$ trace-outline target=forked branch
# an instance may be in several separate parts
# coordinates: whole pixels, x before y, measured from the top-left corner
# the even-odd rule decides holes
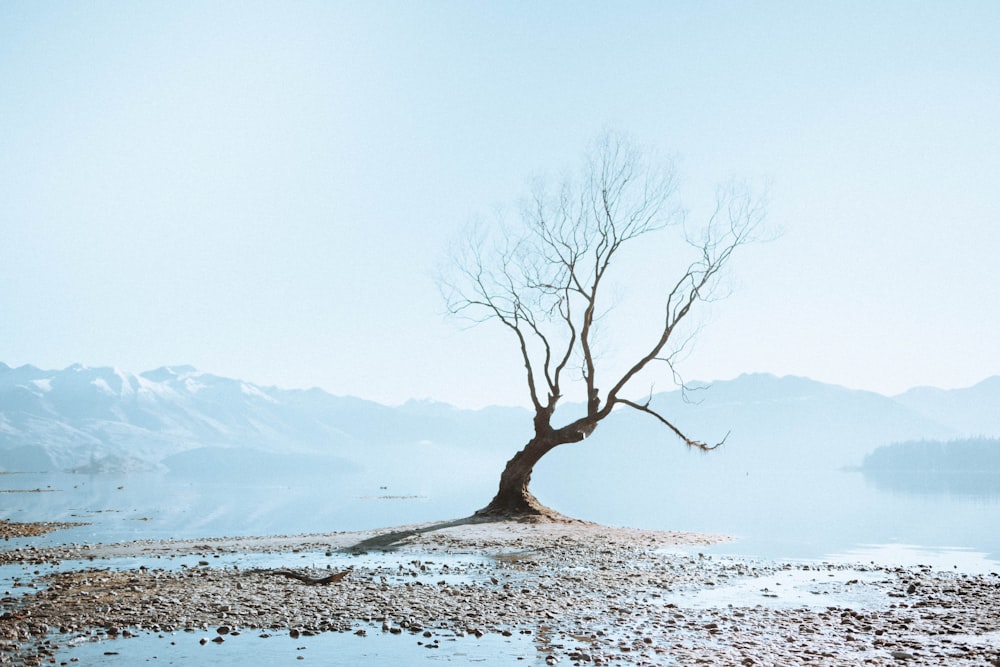
[[[709,301],[736,249],[752,240],[763,217],[763,203],[740,184],[721,186],[703,231],[695,233],[688,229],[682,207],[674,201],[676,179],[670,162],[649,162],[626,138],[611,132],[598,140],[586,161],[583,177],[552,190],[537,185],[520,209],[519,224],[509,226],[502,221],[494,227],[467,236],[464,252],[455,256],[450,279],[440,280],[450,312],[480,322],[496,319],[516,337],[532,405],[545,425],[563,394],[569,368],[579,369],[577,380],[585,397],[587,428],[569,430],[589,433],[619,402],[654,416],[690,446],[705,450],[716,447],[689,438],[647,404],[624,400],[618,396],[655,360],[670,360],[677,345],[672,338],[699,301]],[[648,337],[612,375],[595,346],[603,314],[614,309],[609,296],[621,286],[649,288],[650,272],[629,267],[625,248],[641,249],[641,238],[672,229],[678,233],[678,248],[688,256],[669,274],[652,277],[661,286],[662,319],[657,316]],[[665,261],[651,269],[659,273],[672,266]],[[600,397],[597,386],[611,387]]]

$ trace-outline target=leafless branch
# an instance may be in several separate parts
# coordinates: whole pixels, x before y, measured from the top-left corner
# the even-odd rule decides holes
[[[689,439],[648,405],[619,398],[631,381],[654,361],[666,364],[677,381],[675,359],[694,334],[678,342],[677,333],[698,302],[716,298],[720,276],[738,248],[754,239],[763,217],[763,200],[756,198],[745,184],[731,181],[718,189],[714,208],[703,229],[690,229],[681,208],[675,201],[676,181],[671,163],[652,164],[620,134],[609,133],[596,142],[585,163],[583,177],[550,189],[539,181],[520,209],[519,225],[479,228],[454,257],[449,278],[439,280],[449,313],[476,323],[495,319],[516,337],[535,413],[550,415],[563,393],[567,367],[579,368],[587,403],[586,418],[572,429],[589,432],[618,402],[655,416],[692,447],[715,448]],[[617,305],[610,297],[628,265],[622,248],[641,247],[638,239],[673,227],[680,232],[680,247],[689,249],[688,259],[662,293],[662,315],[648,343],[620,373],[610,377],[594,345],[600,319]],[[628,277],[642,284],[649,282],[642,274]],[[598,383],[612,388],[601,398]]]
[[[639,411],[651,415],[671,430],[676,435],[690,447],[705,451],[710,451],[719,447],[724,444],[729,435],[729,432],[720,442],[710,445],[692,439],[687,436],[671,422],[650,407],[648,402],[640,404],[626,399],[618,399],[617,403],[631,407]]]

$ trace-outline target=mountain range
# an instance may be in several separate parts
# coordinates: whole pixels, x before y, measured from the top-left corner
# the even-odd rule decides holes
[[[488,467],[498,473],[501,463],[523,445],[531,433],[531,413],[523,408],[499,406],[470,411],[431,401],[411,401],[400,406],[387,406],[354,397],[332,395],[320,389],[279,389],[205,373],[188,366],[165,367],[137,374],[114,369],[73,365],[61,370],[44,370],[28,365],[13,368],[0,362],[0,471],[64,470],[89,473],[158,470],[194,473],[228,466],[256,469],[349,471],[376,469],[391,459],[407,461],[411,473],[414,452],[426,464]],[[826,384],[801,377],[748,374],[737,378],[654,395],[650,403],[693,437],[710,441],[726,439],[725,445],[705,459],[721,467],[858,465],[876,447],[899,441],[1000,435],[1000,376],[991,377],[972,387],[953,390],[918,388],[893,397]],[[555,451],[542,462],[582,471],[609,459],[640,460],[645,455],[680,460],[692,455],[652,418],[625,408],[613,413],[586,442]],[[582,408],[569,405],[565,415]]]
[[[371,458],[371,448],[472,442],[487,448],[523,439],[525,410],[513,408],[489,408],[479,411],[462,411],[440,403],[413,401],[395,408],[352,397],[334,396],[319,389],[291,390],[267,387],[205,373],[188,366],[165,367],[137,374],[111,368],[74,365],[62,370],[42,370],[29,365],[14,368],[0,362],[0,470],[69,470],[85,472],[144,470],[175,466],[195,470],[194,451],[213,460],[228,454],[228,460],[264,456],[272,463],[283,461],[341,463]]]

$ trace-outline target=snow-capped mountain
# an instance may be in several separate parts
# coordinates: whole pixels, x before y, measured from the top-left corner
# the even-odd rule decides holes
[[[457,409],[440,403],[415,401],[393,408],[357,398],[333,396],[319,389],[280,389],[207,374],[188,366],[165,367],[137,374],[114,369],[74,365],[62,370],[44,370],[31,366],[12,368],[0,362],[0,470],[129,470],[160,467],[193,471],[209,462],[214,466],[239,460],[253,466],[329,464],[339,468],[378,465],[388,450],[426,451],[421,460],[431,465],[434,457],[488,456],[489,465],[498,467],[531,436],[531,414],[522,408]],[[730,436],[712,460],[722,466],[781,465],[838,466],[858,464],[874,448],[900,440],[1000,435],[1000,377],[991,378],[973,387],[958,390],[916,389],[893,398],[795,377],[754,374],[716,383],[695,392],[672,391],[653,396],[650,403],[693,437],[711,442]],[[686,457],[687,451],[654,418],[624,408],[616,412],[582,444],[561,448],[547,458],[580,471],[614,464],[609,454],[634,460],[652,452]]]
[[[415,404],[393,408],[356,398],[333,396],[319,389],[289,390],[267,387],[204,373],[188,366],[166,367],[138,374],[111,368],[90,368],[76,364],[60,371],[43,370],[30,366],[12,368],[0,362],[0,469],[67,469],[111,467],[139,468],[158,465],[172,456],[192,449],[242,449],[286,455],[365,458],[367,446],[431,442],[448,444],[473,438],[488,445],[507,435],[520,437],[525,428],[512,425],[525,420],[502,418],[509,410],[462,411],[438,404]],[[494,417],[502,425],[499,431],[478,434],[477,419]]]

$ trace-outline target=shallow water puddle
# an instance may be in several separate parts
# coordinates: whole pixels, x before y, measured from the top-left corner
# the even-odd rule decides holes
[[[730,607],[810,608],[847,607],[857,609],[879,609],[887,607],[890,602],[886,592],[872,585],[885,577],[880,573],[851,569],[824,569],[818,566],[805,568],[791,567],[750,577],[740,578],[725,584],[704,587],[699,590],[667,595],[662,598],[663,604],[674,604],[680,607],[701,609]]]
[[[11,598],[18,597],[33,593],[43,586],[34,582],[38,575],[52,571],[44,566],[25,564],[11,564],[0,566],[0,590],[5,598]]]
[[[63,639],[64,647],[56,652],[56,661],[63,663],[76,659],[76,664],[121,666],[148,663],[160,665],[210,664],[221,667],[241,667],[248,664],[291,664],[295,660],[303,664],[340,665],[374,664],[403,665],[436,662],[496,666],[516,664],[529,665],[545,665],[545,656],[536,650],[533,636],[514,634],[508,638],[498,634],[456,636],[446,632],[428,639],[420,635],[393,635],[369,630],[366,636],[343,633],[324,633],[312,636],[292,638],[286,634],[263,637],[258,634],[227,635],[222,642],[211,641],[218,636],[203,632],[181,632],[162,635],[144,634],[122,639],[80,640],[73,646],[65,646],[70,638]]]

